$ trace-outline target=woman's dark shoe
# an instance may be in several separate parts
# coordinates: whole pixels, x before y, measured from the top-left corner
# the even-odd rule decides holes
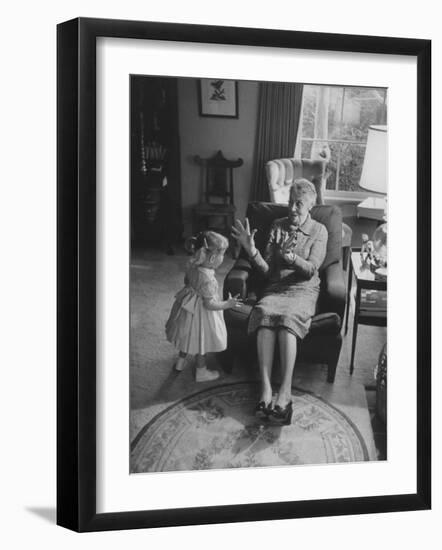
[[[271,420],[279,424],[283,425],[287,425],[291,424],[292,417],[293,413],[293,402],[291,401],[284,407],[277,405],[275,405],[271,412]]]
[[[256,407],[255,410],[255,416],[258,418],[263,419],[267,419],[271,413],[271,402],[267,405],[264,401],[260,401]]]

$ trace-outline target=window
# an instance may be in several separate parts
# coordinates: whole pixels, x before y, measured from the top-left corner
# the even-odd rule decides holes
[[[359,186],[369,126],[373,124],[386,124],[387,116],[387,90],[383,88],[349,87],[304,85],[303,95],[302,118],[296,153],[297,158],[329,158],[326,189],[332,192],[365,192]]]

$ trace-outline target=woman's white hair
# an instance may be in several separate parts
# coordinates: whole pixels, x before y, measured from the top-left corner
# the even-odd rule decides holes
[[[316,202],[317,198],[317,193],[314,184],[308,180],[304,178],[297,178],[292,184],[290,191],[290,200],[294,193],[304,194],[310,196],[313,206]]]

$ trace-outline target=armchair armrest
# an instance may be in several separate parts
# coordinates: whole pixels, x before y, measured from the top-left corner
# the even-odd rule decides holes
[[[343,318],[345,309],[346,296],[344,275],[341,263],[339,262],[335,262],[324,269],[321,308],[322,311],[334,312],[339,315],[341,322]]]
[[[226,276],[224,281],[223,292],[224,299],[227,299],[228,293],[234,296],[239,294],[240,298],[244,300],[247,298],[248,292],[248,279],[253,269],[250,261],[244,258],[239,258]]]

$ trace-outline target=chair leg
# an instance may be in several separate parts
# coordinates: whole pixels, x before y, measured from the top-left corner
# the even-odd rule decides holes
[[[234,359],[235,355],[231,349],[227,348],[227,349],[219,353],[218,356],[219,360],[224,371],[228,374],[232,373],[234,364]]]
[[[352,342],[351,354],[350,367],[350,375],[352,375],[354,370],[354,363],[356,344],[358,328],[358,319],[356,314],[353,327]]]
[[[328,364],[327,383],[334,383],[336,371],[339,359],[341,349],[342,345],[342,337],[340,333],[335,345],[335,349],[331,352],[330,357]]]

